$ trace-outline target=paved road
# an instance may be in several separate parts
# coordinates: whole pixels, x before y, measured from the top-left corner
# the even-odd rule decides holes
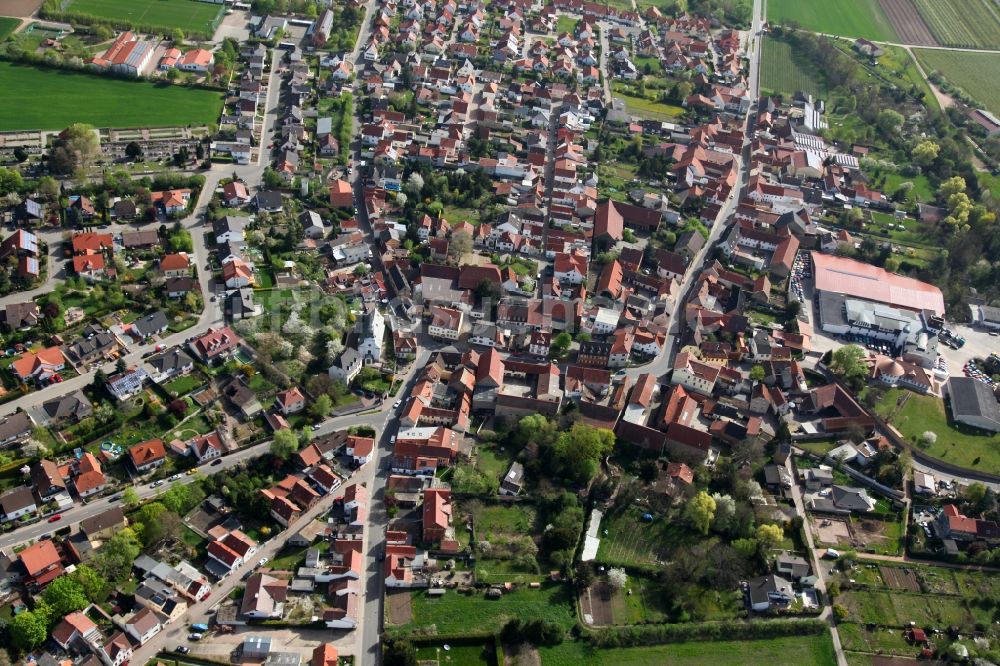
[[[369,521],[365,534],[365,559],[364,605],[361,625],[357,631],[361,636],[357,656],[359,664],[377,664],[381,662],[380,643],[383,616],[384,578],[382,574],[383,562],[379,561],[378,555],[384,548],[384,535],[388,520],[384,502],[384,488],[389,475],[387,466],[392,450],[390,436],[395,433],[398,426],[397,414],[393,411],[385,415],[374,458],[364,469],[370,475],[367,479],[370,499]],[[416,379],[417,371],[425,366],[432,351],[424,348],[418,354],[396,397],[408,395]]]

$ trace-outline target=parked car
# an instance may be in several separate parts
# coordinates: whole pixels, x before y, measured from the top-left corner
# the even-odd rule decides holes
[[[211,466],[216,466],[222,464],[222,460],[220,459],[215,459],[211,464]]]
[[[191,641],[199,641],[203,638],[203,634],[199,633],[192,633],[188,635],[188,640]]]
[[[259,568],[264,566],[269,562],[269,558],[265,557],[259,560],[258,564]]]
[[[182,476],[182,474],[178,473],[169,477],[169,480],[174,481],[179,480]]]
[[[157,480],[150,484],[149,488],[156,488],[165,483],[161,480]]]
[[[185,646],[177,646],[174,651],[177,653],[183,654],[187,654],[190,652],[190,648],[189,648]]]

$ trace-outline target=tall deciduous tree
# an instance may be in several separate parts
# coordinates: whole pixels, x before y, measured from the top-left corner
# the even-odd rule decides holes
[[[703,534],[707,534],[714,518],[716,507],[715,500],[706,491],[701,491],[690,499],[685,508],[685,516],[692,526]]]

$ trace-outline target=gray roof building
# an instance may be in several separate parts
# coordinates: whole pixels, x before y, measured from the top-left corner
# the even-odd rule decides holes
[[[988,386],[976,379],[965,377],[951,377],[947,384],[947,394],[949,398],[952,415],[955,421],[993,432],[1000,432],[1000,407],[994,394]]]
[[[166,330],[169,324],[166,314],[161,310],[136,320],[133,324],[133,329],[139,336],[144,338],[161,333]]]
[[[74,392],[43,403],[42,408],[49,420],[56,423],[69,420],[76,422],[93,414],[93,405],[82,391],[78,390]]]

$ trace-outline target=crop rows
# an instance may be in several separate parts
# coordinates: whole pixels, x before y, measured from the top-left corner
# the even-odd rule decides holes
[[[993,0],[913,0],[916,6],[935,37],[942,45],[967,48],[1000,48],[1000,11]]]

